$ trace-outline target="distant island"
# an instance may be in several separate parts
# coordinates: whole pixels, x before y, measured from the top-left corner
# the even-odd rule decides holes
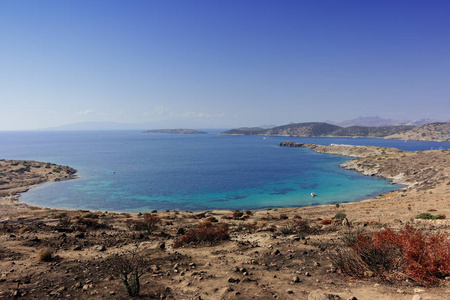
[[[371,127],[367,126],[357,126],[343,127],[322,122],[308,122],[306,123],[295,123],[266,129],[258,127],[245,127],[233,129],[220,133],[222,135],[252,135],[275,136],[306,137],[362,137],[375,138],[398,139],[409,139],[435,141],[450,141],[450,123],[437,123],[427,124],[420,126],[407,125]]]
[[[207,132],[190,129],[159,129],[155,130],[148,130],[143,133],[156,133],[175,134],[207,134]]]

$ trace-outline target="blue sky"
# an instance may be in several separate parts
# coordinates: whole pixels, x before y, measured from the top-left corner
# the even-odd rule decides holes
[[[208,1],[156,1],[101,1],[12,1],[0,0],[0,130],[28,130],[88,121],[167,124],[175,126],[213,128],[330,120],[338,121],[363,116],[377,116],[396,119],[450,119],[450,1],[284,1],[246,0]]]

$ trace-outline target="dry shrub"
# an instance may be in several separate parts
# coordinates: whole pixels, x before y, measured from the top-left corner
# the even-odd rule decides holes
[[[288,214],[280,214],[279,219],[283,219],[284,220],[290,218],[286,215]]]
[[[253,233],[256,229],[257,227],[257,223],[255,222],[252,223],[248,222],[246,223],[240,224],[238,228],[238,232],[239,231],[243,229],[247,230],[249,233]]]
[[[139,252],[137,247],[125,254],[119,255],[115,254],[113,261],[114,270],[119,274],[120,281],[124,286],[128,295],[132,297],[138,296],[140,291],[140,277],[149,271],[150,267],[149,260],[143,252]]]
[[[238,210],[235,210],[233,213],[232,219],[233,218],[234,220],[238,220],[242,218],[244,214],[244,213]]]
[[[75,226],[77,230],[84,231],[87,229],[94,229],[92,230],[101,229],[108,229],[112,227],[104,223],[98,223],[100,222],[96,219],[86,218],[81,218],[76,221],[76,226]]]
[[[312,227],[310,225],[308,221],[306,220],[300,220],[296,219],[292,224],[292,227],[294,227],[296,233],[303,234],[310,234],[315,232],[316,230]]]
[[[257,226],[258,228],[262,228],[266,226],[268,223],[267,221],[259,221],[258,223],[257,221]]]
[[[205,228],[193,229],[188,232],[180,237],[175,239],[173,247],[176,248],[180,247],[185,244],[192,243],[209,242],[214,243],[223,240],[229,239],[228,230],[228,224],[213,224],[213,227]]]
[[[148,213],[144,213],[143,216],[143,220],[134,220],[130,219],[125,221],[130,229],[130,230],[143,231],[144,231],[148,234],[150,234],[159,227],[157,225],[161,220],[157,215]]]
[[[323,219],[325,220],[321,220],[320,223],[320,224],[325,225],[330,225],[334,222],[330,219]]]
[[[217,218],[216,218],[213,216],[210,217],[206,219],[212,222],[217,223],[218,222]]]
[[[285,235],[289,235],[295,233],[295,228],[290,224],[288,224],[284,226],[279,229],[281,233]]]
[[[72,221],[70,217],[66,216],[62,217],[59,220],[57,227],[62,228],[67,228],[71,225],[71,221]]]
[[[299,215],[297,214],[293,217],[296,219],[301,219],[303,218]]]
[[[351,276],[362,277],[365,271],[371,271],[378,278],[384,281],[391,282],[408,278],[419,284],[427,286],[438,283],[439,279],[443,279],[450,274],[450,241],[447,234],[442,234],[438,233],[426,235],[410,226],[406,225],[404,229],[397,233],[390,228],[368,235],[358,235],[355,242],[350,243],[350,248],[338,250],[332,259],[336,266],[344,273]]]
[[[23,233],[31,231],[31,228],[29,226],[25,226],[21,228],[18,230],[19,235],[20,234],[24,234]]]
[[[206,215],[203,211],[203,213],[199,213],[194,216],[198,219],[201,219],[206,217]]]
[[[247,210],[246,209],[245,214],[251,216],[253,215],[253,212],[249,210]]]
[[[197,225],[198,228],[209,228],[213,226],[213,223],[209,220],[204,220],[200,222]]]
[[[47,262],[52,261],[53,257],[53,250],[50,248],[48,247],[40,249],[37,253],[36,258],[36,260],[39,262]]]
[[[0,234],[3,234],[10,233],[14,232],[14,228],[12,224],[11,224],[7,221],[2,223],[1,222],[0,229]]]

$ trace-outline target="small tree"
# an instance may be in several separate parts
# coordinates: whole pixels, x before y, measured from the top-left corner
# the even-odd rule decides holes
[[[141,251],[138,251],[138,246],[135,248],[122,255],[116,255],[114,261],[116,271],[119,275],[120,280],[124,286],[128,295],[132,297],[138,296],[140,291],[140,277],[144,274],[149,271],[148,261],[145,257]]]

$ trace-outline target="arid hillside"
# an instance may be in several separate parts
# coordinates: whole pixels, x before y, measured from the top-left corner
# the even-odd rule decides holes
[[[426,124],[409,130],[401,133],[390,135],[384,138],[396,139],[415,140],[438,141],[450,141],[450,123],[432,123],[430,124]]]

